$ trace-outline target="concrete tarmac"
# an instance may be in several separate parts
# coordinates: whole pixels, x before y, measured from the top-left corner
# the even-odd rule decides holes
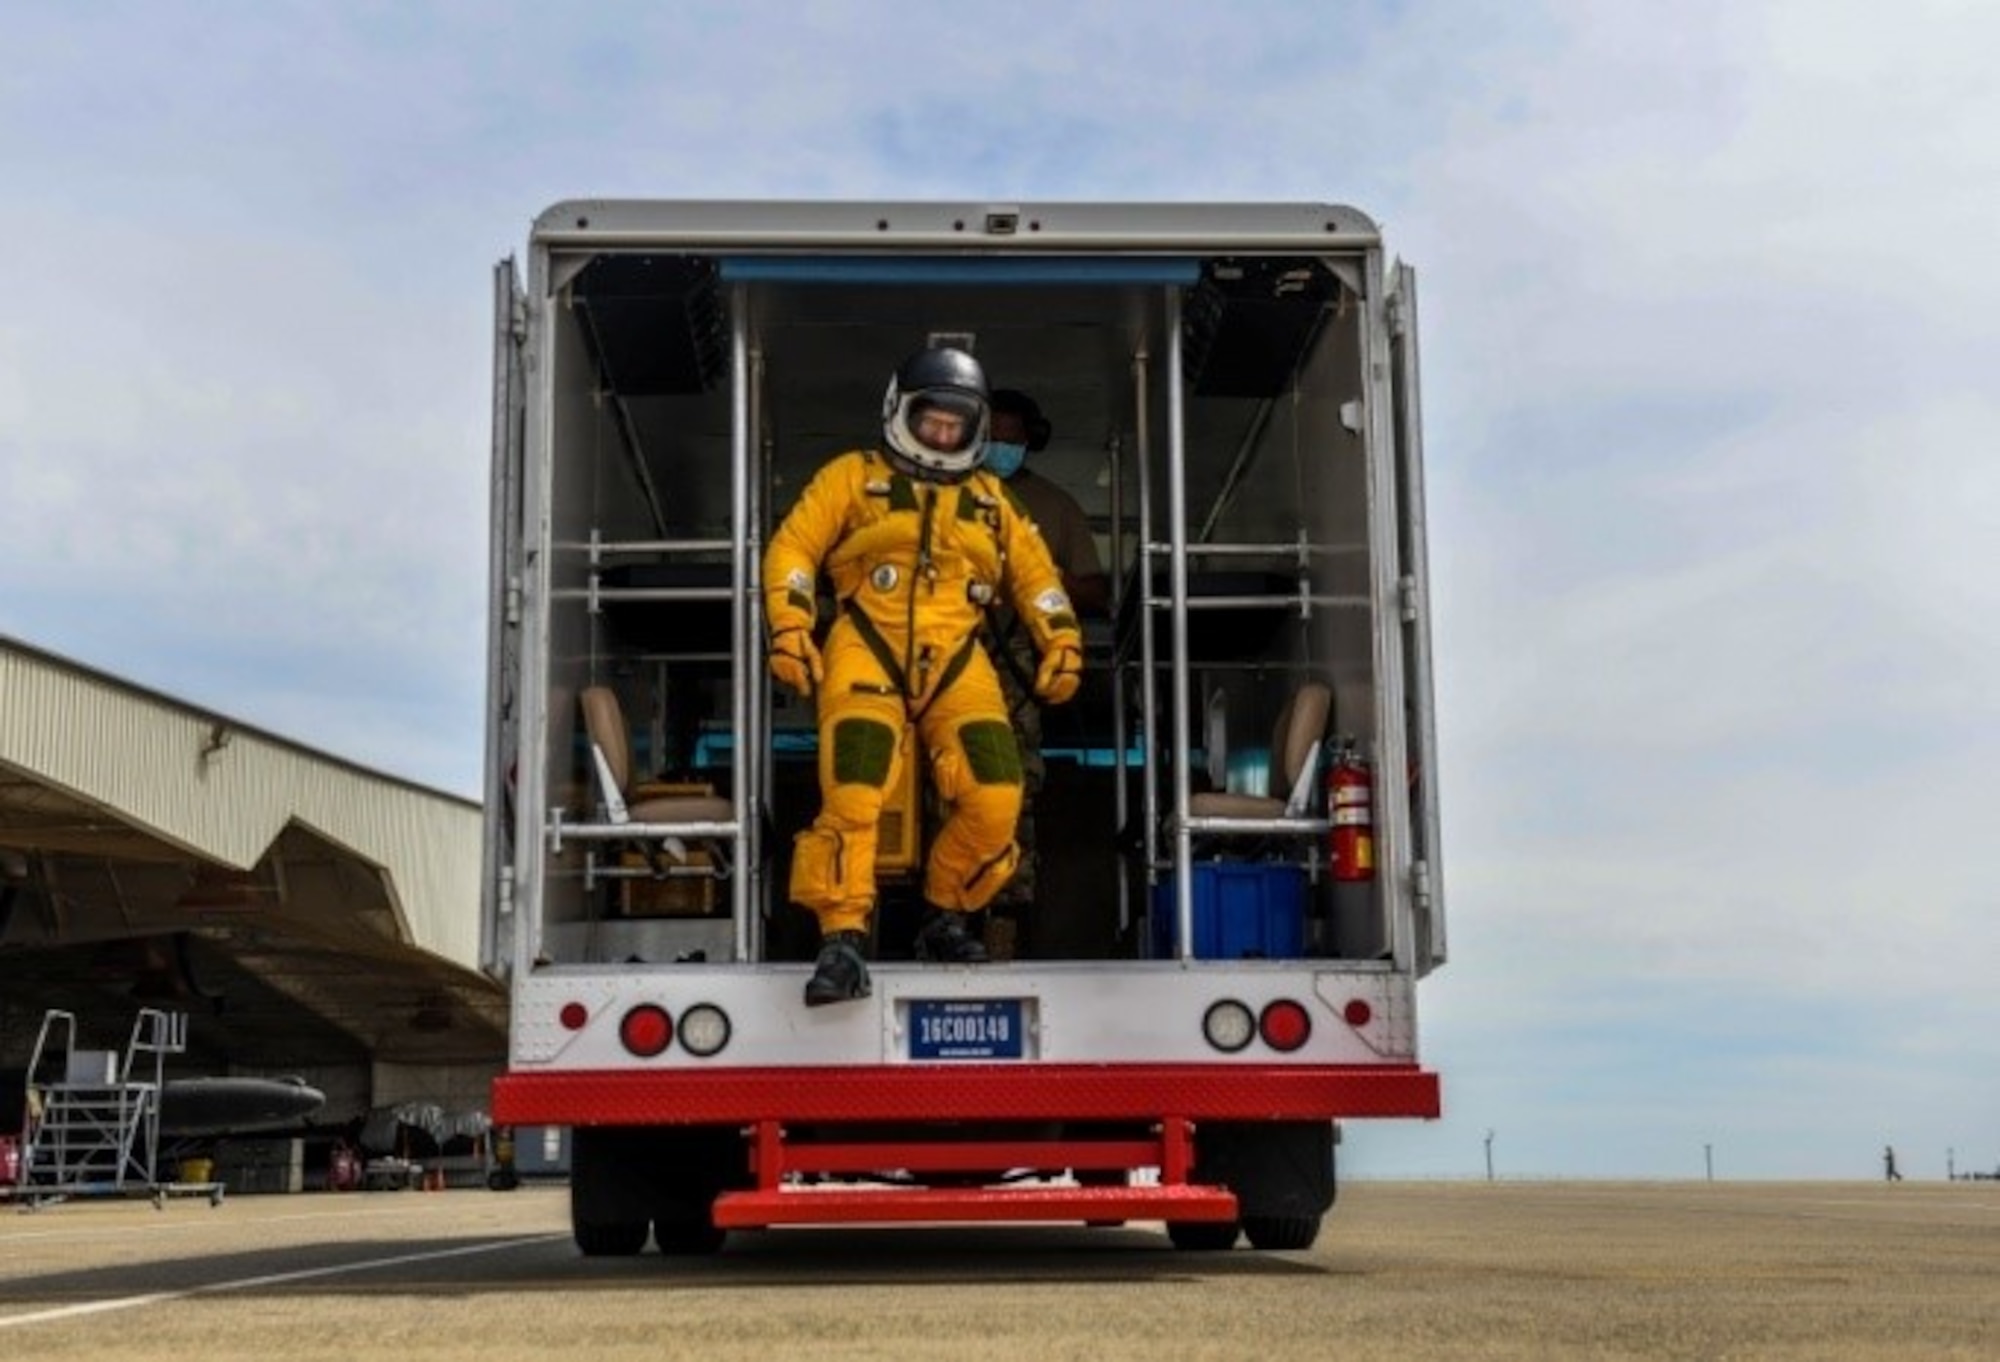
[[[2000,1183],[1500,1183],[1350,1183],[1310,1252],[1179,1253],[1156,1226],[789,1230],[735,1236],[717,1258],[582,1259],[568,1240],[566,1189],[241,1196],[223,1202],[76,1201],[26,1213],[0,1208],[0,1356],[50,1362],[177,1358],[285,1362],[325,1359],[780,1359],[1341,1359],[2000,1359]]]

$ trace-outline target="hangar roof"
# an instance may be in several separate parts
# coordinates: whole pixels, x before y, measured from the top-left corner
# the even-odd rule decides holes
[[[179,1007],[191,1012],[190,1045],[204,1061],[250,1067],[365,1059],[416,1062],[496,1059],[504,1053],[505,990],[478,971],[481,813],[478,804],[379,773],[0,635],[0,1066],[21,1063],[45,1008],[62,1007],[122,1038],[138,1005]]]

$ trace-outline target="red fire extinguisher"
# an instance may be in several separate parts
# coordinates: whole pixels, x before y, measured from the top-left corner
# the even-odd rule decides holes
[[[1373,777],[1371,769],[1348,741],[1341,746],[1327,772],[1326,783],[1330,821],[1329,850],[1332,878],[1339,883],[1373,880],[1375,865],[1372,811]]]

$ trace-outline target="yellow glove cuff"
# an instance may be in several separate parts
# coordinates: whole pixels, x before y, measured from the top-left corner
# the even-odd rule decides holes
[[[1074,643],[1063,641],[1052,644],[1042,656],[1035,681],[1035,693],[1046,704],[1063,704],[1072,699],[1080,685],[1082,670],[1082,650]]]

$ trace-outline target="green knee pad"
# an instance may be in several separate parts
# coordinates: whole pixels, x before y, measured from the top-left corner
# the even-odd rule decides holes
[[[895,754],[897,735],[891,727],[875,719],[846,718],[836,721],[833,730],[833,778],[837,784],[861,784],[880,789],[887,786]]]
[[[1002,784],[1020,785],[1024,776],[1019,748],[1011,726],[1005,722],[978,720],[960,726],[957,736],[971,774],[978,783],[987,785]]]

